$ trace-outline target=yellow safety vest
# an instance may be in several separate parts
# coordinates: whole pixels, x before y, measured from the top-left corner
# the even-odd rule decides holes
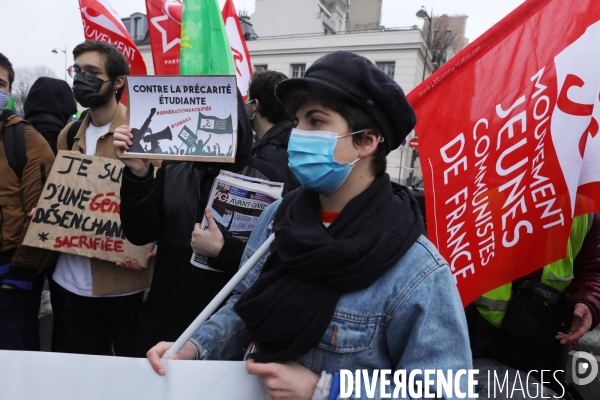
[[[588,231],[589,219],[588,213],[584,215],[574,218],[572,227],[569,238],[566,257],[562,259],[545,266],[543,269],[541,282],[554,288],[562,292],[568,287],[574,277],[573,274],[573,266],[575,258],[581,249],[583,242]],[[477,308],[480,313],[486,320],[497,328],[501,327],[503,319],[512,295],[512,283],[508,283],[484,294],[473,303]]]

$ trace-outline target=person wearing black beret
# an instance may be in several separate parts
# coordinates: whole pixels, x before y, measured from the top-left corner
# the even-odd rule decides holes
[[[296,121],[288,144],[289,166],[303,186],[263,212],[247,245],[242,264],[274,232],[275,238],[270,250],[238,286],[227,303],[201,327],[173,359],[240,359],[245,350],[248,373],[258,376],[268,398],[328,399],[338,397],[341,371],[367,370],[371,377],[374,370],[415,372],[428,370],[457,371],[471,368],[471,356],[464,313],[450,268],[431,243],[422,235],[423,224],[417,203],[407,188],[392,182],[385,171],[387,154],[399,146],[415,125],[416,117],[401,88],[386,74],[364,57],[348,52],[338,51],[322,57],[307,70],[304,77],[282,81],[276,88],[276,95]],[[163,341],[147,352],[155,371],[165,373],[159,358],[171,346]],[[417,375],[418,385],[436,390],[438,383]],[[395,384],[390,375],[386,393],[393,393]],[[465,376],[459,386],[466,393]],[[367,393],[361,379],[361,393]]]

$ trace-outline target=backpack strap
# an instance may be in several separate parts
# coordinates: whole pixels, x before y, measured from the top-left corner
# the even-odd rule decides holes
[[[77,134],[82,123],[82,119],[75,121],[69,128],[68,132],[67,133],[67,145],[69,150],[72,150],[74,143],[75,137]]]
[[[89,111],[89,109],[85,109],[81,114],[78,120],[77,120],[72,124],[67,133],[67,145],[69,150],[72,150],[73,148],[75,136],[76,136],[79,130],[84,119],[87,115]]]
[[[19,181],[21,181],[22,175],[27,162],[25,147],[24,129],[24,125],[23,121],[7,127],[3,127],[5,150],[8,163],[10,167],[18,177]]]

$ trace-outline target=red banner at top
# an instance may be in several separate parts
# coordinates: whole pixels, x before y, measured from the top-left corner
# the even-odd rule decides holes
[[[154,70],[155,75],[179,75],[180,69],[180,44],[182,13],[182,0],[146,0],[147,13],[148,19],[148,27],[150,36]]]
[[[146,75],[146,66],[138,49],[125,27],[108,0],[80,0],[80,7],[84,28],[84,33],[86,40],[96,40],[106,42],[115,46],[128,60],[130,64],[130,73],[133,75]]]
[[[600,138],[597,134],[600,108],[600,4],[597,0],[529,0],[454,57],[408,95],[409,100],[417,112],[420,155],[425,185],[429,237],[449,263],[464,304],[470,303],[482,294],[566,256],[566,249],[573,215],[600,211]]]
[[[252,78],[252,66],[250,61],[250,57],[241,25],[232,0],[227,0],[222,11],[223,18],[226,28],[236,68],[236,72],[237,86],[245,102],[247,99],[247,94],[250,82]]]
[[[84,35],[87,40],[93,40],[102,41],[113,45],[126,57],[129,62],[131,75],[147,75],[145,63],[137,47],[117,14],[108,0],[79,0],[80,8],[84,30]],[[122,104],[126,104],[126,97],[124,93],[121,99]]]

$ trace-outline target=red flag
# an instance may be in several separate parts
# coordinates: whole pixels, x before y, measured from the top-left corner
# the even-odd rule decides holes
[[[131,75],[147,75],[146,67],[140,52],[117,14],[108,0],[79,0],[80,8],[84,30],[84,35],[87,40],[96,40],[106,42],[115,46],[129,61]],[[124,94],[121,99],[122,104],[126,104],[126,97]]]
[[[155,75],[179,75],[181,23],[182,19],[182,0],[146,0],[146,4],[148,17],[148,27],[150,35],[154,69]]]
[[[600,117],[600,3],[596,0],[528,0],[504,19],[458,54],[409,94],[409,100],[417,112],[419,148],[425,184],[429,237],[449,263],[464,304],[468,304],[484,293],[564,257],[573,216],[600,210],[600,138],[597,134]]]
[[[249,54],[239,19],[232,0],[227,0],[222,11],[223,18],[226,28],[236,68],[237,85],[243,97],[246,102],[249,85],[252,78],[252,68]]]

